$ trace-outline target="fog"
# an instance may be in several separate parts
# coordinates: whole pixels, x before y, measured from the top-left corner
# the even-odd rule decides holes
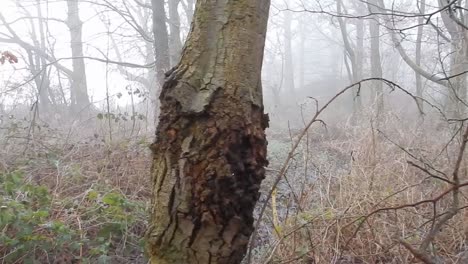
[[[446,39],[448,33],[437,10],[437,3],[426,3],[427,14],[435,12],[434,16],[420,25],[417,4],[412,1],[388,1],[389,15],[385,16],[370,15],[369,7],[362,1],[352,1],[343,4],[344,10],[338,12],[336,1],[273,1],[272,5],[265,52],[263,78],[265,106],[271,116],[280,118],[277,123],[283,123],[296,115],[300,105],[310,103],[310,96],[322,102],[347,85],[369,77],[381,77],[401,85],[404,89],[416,95],[415,73],[402,58],[395,47],[400,44],[412,62],[416,61],[415,54],[418,29],[423,28],[421,43],[423,48],[421,67],[430,74],[445,76],[450,67],[450,45]],[[152,48],[151,10],[132,1],[79,1],[79,16],[83,23],[82,36],[83,54],[86,65],[87,89],[91,104],[88,108],[106,109],[107,94],[114,108],[128,106],[132,100],[128,94],[128,89],[139,90],[146,94],[133,100],[143,108],[144,99],[157,92],[158,88],[153,91],[147,89],[158,84],[142,85],[142,78],[150,82],[151,63],[154,63]],[[48,96],[53,103],[50,112],[40,113],[44,119],[50,114],[70,104],[70,80],[54,65],[59,64],[71,69],[73,59],[70,43],[70,30],[66,23],[67,17],[67,4],[62,1],[3,1],[2,6],[3,21],[1,49],[11,51],[19,57],[19,64],[2,66],[1,73],[3,82],[1,94],[3,110],[9,112],[20,105],[29,106],[38,101],[37,107],[41,108],[37,84],[32,80],[35,74],[30,71],[31,66],[25,47],[39,45],[52,60],[44,60],[44,66],[34,65],[49,78]],[[372,76],[371,65],[371,39],[378,37],[383,76]],[[188,12],[194,12],[186,5],[178,5],[180,20],[180,31],[179,42],[183,42],[189,30]],[[405,109],[410,101],[400,94],[388,95],[389,89],[385,89],[385,100],[389,109]],[[424,79],[423,92],[437,104],[445,95],[435,83]],[[358,98],[350,93],[338,109],[345,115],[352,115],[352,105]],[[365,87],[361,94],[363,107],[371,109],[374,102],[369,96],[374,89]],[[376,21],[380,26],[378,36],[371,36],[369,30],[371,21]],[[390,32],[394,32],[397,40],[393,42]],[[168,30],[170,35],[170,21],[167,22]],[[349,50],[345,46],[345,41],[350,45]],[[132,67],[126,67],[124,63],[130,63]],[[414,113],[417,108],[409,107]]]
[[[407,263],[411,260],[429,258],[435,261],[426,263],[467,263],[466,196],[458,196],[467,181],[467,164],[464,155],[468,135],[467,122],[468,22],[468,0],[272,0],[263,58],[262,79],[264,110],[270,119],[267,132],[269,165],[255,217],[260,219],[255,239],[248,247],[255,254],[245,262],[252,263]],[[50,213],[30,229],[39,230],[47,223],[61,221],[72,230],[80,230],[79,234],[70,232],[71,241],[81,240],[75,254],[95,264],[103,256],[110,263],[148,263],[139,243],[147,224],[145,218],[151,195],[150,173],[153,157],[148,146],[154,141],[160,110],[159,94],[169,73],[179,62],[191,25],[197,0],[1,0],[0,5],[0,154],[0,176],[20,171],[26,183],[18,185],[17,193],[31,193],[20,188],[29,184],[46,186],[52,204],[70,200],[70,204],[46,205]],[[90,192],[99,202],[110,193],[117,193],[132,206],[119,208],[108,214],[91,217],[93,210],[104,212],[101,205],[88,200]],[[24,260],[36,245],[21,251],[16,246],[3,246],[0,235],[0,257]],[[100,221],[119,224],[118,244],[110,234],[100,241],[96,227]],[[0,207],[7,199],[7,192],[0,189]],[[33,259],[45,260],[43,253],[34,253]]]

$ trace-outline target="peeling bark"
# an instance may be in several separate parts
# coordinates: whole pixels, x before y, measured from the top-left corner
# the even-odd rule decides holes
[[[259,194],[260,185],[265,173],[267,144],[264,131],[268,124],[267,116],[263,114],[261,71],[269,5],[269,0],[209,0],[197,2],[192,28],[182,53],[181,62],[168,74],[160,96],[161,104],[161,113],[155,141],[152,146],[153,156],[152,179],[153,195],[150,226],[147,233],[148,247],[152,263],[164,264],[181,263],[240,263],[245,253],[254,222],[252,213]]]

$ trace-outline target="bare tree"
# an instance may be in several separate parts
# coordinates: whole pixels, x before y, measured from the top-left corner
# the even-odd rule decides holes
[[[169,37],[167,28],[166,24],[166,20],[167,20],[165,11],[164,0],[152,0],[153,24],[154,45],[156,66],[157,78],[158,82],[162,85],[164,82],[164,76],[165,72],[169,70],[170,64]]]
[[[383,74],[380,51],[380,20],[378,16],[370,20],[369,21],[369,26],[371,46],[371,78],[382,78],[382,74]],[[372,98],[373,102],[375,99],[377,103],[377,110],[378,114],[382,114],[384,109],[384,104],[383,83],[379,81],[374,81],[373,86],[374,95]],[[377,1],[375,0],[369,0],[368,7],[371,13],[375,12]]]
[[[358,81],[362,78],[362,64],[358,63],[363,61],[357,57],[361,54],[357,54],[350,39],[348,35],[347,25],[345,19],[340,15],[338,15],[337,18],[339,25],[343,41],[346,56],[344,58],[350,80],[350,82],[354,83]],[[353,89],[353,110],[354,114],[358,114],[361,110],[362,106],[362,102],[359,89],[357,87]],[[337,0],[336,2],[337,10],[337,14],[343,14],[343,6],[342,0]],[[348,63],[348,59],[351,64],[350,66]]]
[[[69,29],[71,42],[70,46],[72,53],[73,60],[72,61],[73,72],[71,78],[71,102],[72,110],[76,112],[80,111],[90,106],[90,102],[87,89],[87,81],[84,57],[82,35],[82,23],[79,16],[79,4],[78,0],[67,0],[68,13],[67,24]]]
[[[170,32],[169,39],[170,49],[171,65],[176,65],[179,59],[181,50],[182,49],[182,45],[180,37],[180,18],[179,14],[178,9],[180,2],[180,0],[174,0],[168,2],[169,10],[169,20]]]
[[[294,92],[295,88],[294,73],[293,54],[292,49],[292,32],[291,25],[293,17],[292,16],[292,12],[287,9],[284,13],[283,27],[284,57],[284,70],[283,74],[284,76],[283,80],[284,82],[283,86],[286,91]]]
[[[418,67],[421,67],[422,55],[421,56],[422,46],[422,41],[424,29],[424,27],[419,25],[417,33],[416,46],[416,63]],[[424,107],[423,100],[422,102],[423,96],[423,88],[422,77],[419,73],[415,71],[416,85],[416,94],[418,98],[418,106],[421,110],[421,112],[423,111]],[[426,0],[420,0],[419,2],[418,0],[419,6],[419,11],[422,15],[423,14],[425,13],[426,5]],[[425,17],[421,16],[418,19],[418,24],[421,25],[424,23],[424,18]]]
[[[456,117],[461,117],[462,113],[467,112],[463,110],[463,104],[466,104],[467,93],[466,84],[466,72],[468,69],[468,23],[464,24],[468,15],[468,10],[457,12],[452,9],[457,5],[461,6],[462,1],[455,1],[449,2],[445,0],[438,0],[439,8],[442,9],[449,5],[441,14],[442,20],[450,36],[451,44],[451,51],[449,71],[449,76],[455,76],[449,80],[449,95],[445,104],[448,111],[453,112]],[[466,7],[468,7],[468,2],[465,2]]]

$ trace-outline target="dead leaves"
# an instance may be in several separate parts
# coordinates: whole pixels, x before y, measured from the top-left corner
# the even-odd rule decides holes
[[[15,55],[8,51],[5,51],[0,53],[0,64],[3,65],[7,60],[10,64],[17,63],[18,63],[18,59]]]

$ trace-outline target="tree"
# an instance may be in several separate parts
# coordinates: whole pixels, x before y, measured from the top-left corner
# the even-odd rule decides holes
[[[292,48],[292,32],[291,27],[293,17],[292,16],[292,12],[287,9],[284,13],[283,28],[284,32],[283,36],[284,46],[284,71],[283,73],[284,77],[283,82],[284,82],[283,86],[286,91],[294,93],[295,88],[294,73],[293,55]]]
[[[73,59],[72,61],[73,73],[71,77],[72,80],[71,85],[71,104],[72,110],[77,112],[82,110],[90,105],[87,88],[87,82],[83,50],[82,33],[82,28],[83,24],[80,19],[79,14],[79,9],[78,0],[67,0],[68,13],[67,24],[70,33],[71,43],[70,45]]]
[[[38,101],[43,109],[47,110],[49,105],[56,101],[51,88],[50,69],[46,69],[50,66],[53,66],[67,77],[70,83],[70,103],[72,111],[76,113],[91,105],[88,95],[85,66],[83,50],[82,35],[82,23],[80,19],[78,0],[66,0],[67,6],[67,20],[64,20],[56,18],[44,17],[42,11],[41,1],[36,1],[36,10],[37,16],[32,15],[26,7],[22,6],[22,3],[18,2],[17,6],[25,13],[26,17],[23,17],[8,23],[0,12],[0,19],[2,25],[9,34],[3,34],[0,38],[0,42],[17,44],[24,50],[28,58],[26,62],[35,82],[38,93]],[[70,45],[72,57],[72,69],[59,62],[63,59],[56,58],[54,52],[54,48],[50,41],[46,41],[47,37],[46,30],[50,21],[62,23],[68,27],[70,36]],[[31,32],[30,36],[32,44],[20,37],[13,26],[14,22],[20,20],[25,20],[29,22]],[[37,19],[38,23],[33,22]],[[63,91],[59,92],[63,95]]]
[[[383,73],[380,55],[380,21],[378,15],[375,18],[369,21],[369,27],[371,47],[371,77],[376,78],[382,78]],[[377,101],[377,113],[382,115],[384,107],[384,103],[383,84],[381,81],[375,81],[373,84],[373,88],[375,91],[371,94],[373,94],[372,99]],[[375,0],[370,0],[367,4],[369,9],[371,13],[375,13],[376,6],[378,6],[378,2]]]
[[[466,112],[465,108],[467,95],[466,83],[466,72],[468,69],[467,63],[468,59],[468,27],[465,21],[468,16],[468,2],[465,2],[465,6],[463,8],[462,1],[450,1],[438,0],[440,10],[442,10],[441,15],[442,20],[450,36],[451,51],[450,66],[448,76],[451,76],[448,83],[449,95],[446,99],[445,106],[449,113],[453,113],[458,119]],[[461,7],[459,12],[457,12],[457,6]],[[447,76],[447,72],[443,74]],[[444,9],[447,6],[448,4],[448,8]]]
[[[418,67],[421,67],[422,53],[421,55],[422,47],[422,42],[424,27],[419,25],[417,33],[416,48],[416,63]],[[416,94],[418,98],[418,106],[422,112],[423,108],[424,110],[423,97],[423,84],[421,74],[415,71],[416,83]],[[425,13],[426,5],[425,0],[419,0],[418,3],[420,13],[423,14]],[[424,18],[425,17],[421,16],[418,19],[418,24],[421,25],[424,23]]]
[[[169,21],[170,31],[169,40],[170,48],[171,66],[174,66],[178,62],[181,50],[182,44],[180,38],[180,18],[179,14],[178,9],[180,2],[180,0],[174,0],[168,2],[169,10]]]
[[[153,194],[150,225],[147,234],[148,248],[152,263],[240,263],[245,253],[250,236],[253,230],[253,209],[258,198],[260,185],[265,173],[264,167],[267,163],[265,130],[268,124],[268,118],[263,112],[261,72],[270,0],[232,0],[224,1],[208,0],[197,2],[191,30],[177,66],[168,74],[160,96],[161,110],[155,141],[152,146],[153,154],[152,176]]]
[[[166,14],[164,4],[165,0],[152,0],[153,24],[154,45],[156,65],[156,69],[158,82],[162,85],[164,82],[164,73],[169,70],[170,66],[169,47],[169,37],[166,24]]]
[[[346,66],[351,83],[354,83],[358,81],[362,78],[362,61],[363,61],[360,57],[362,54],[362,52],[357,52],[349,38],[347,28],[347,24],[341,15],[342,14],[342,10],[344,7],[342,0],[338,0],[336,3],[337,9],[337,13],[340,14],[337,18],[342,36],[345,53],[345,58],[344,58]],[[358,88],[353,88],[353,112],[356,116],[361,110],[362,106],[361,97],[359,93],[360,92]],[[359,38],[363,39],[363,24],[361,24],[361,30],[358,24],[356,31],[360,31],[357,37],[358,42],[363,43]],[[348,58],[351,63],[351,65],[348,64]]]
[[[397,32],[402,32],[403,30],[394,28],[394,22],[391,18],[392,13],[387,10],[383,0],[378,0],[376,9],[384,15],[385,27],[388,29],[395,47],[406,64],[416,72],[418,78],[423,77],[428,80],[437,84],[444,86],[448,89],[444,107],[447,112],[455,117],[459,117],[466,111],[462,108],[466,107],[466,75],[467,69],[466,62],[468,55],[468,47],[467,43],[468,36],[466,33],[468,26],[463,22],[467,16],[468,1],[464,3],[465,7],[461,6],[463,1],[455,0],[452,1],[438,0],[438,10],[428,14],[424,14],[426,6],[425,2],[421,3],[420,11],[417,15],[419,22],[424,21],[424,24],[428,24],[433,25],[439,37],[447,41],[450,45],[451,49],[449,57],[449,70],[445,70],[444,60],[439,53],[443,74],[434,74],[422,68],[420,64],[420,46],[416,46],[416,61],[413,61],[408,55],[402,45],[402,40],[397,37]],[[439,13],[446,30],[449,36],[447,37],[443,31],[431,23],[431,19],[434,15]],[[418,79],[418,96],[422,96],[422,85]],[[422,28],[418,33],[417,43],[422,39]],[[422,27],[421,22],[417,26]],[[439,48],[442,42],[438,42]]]

